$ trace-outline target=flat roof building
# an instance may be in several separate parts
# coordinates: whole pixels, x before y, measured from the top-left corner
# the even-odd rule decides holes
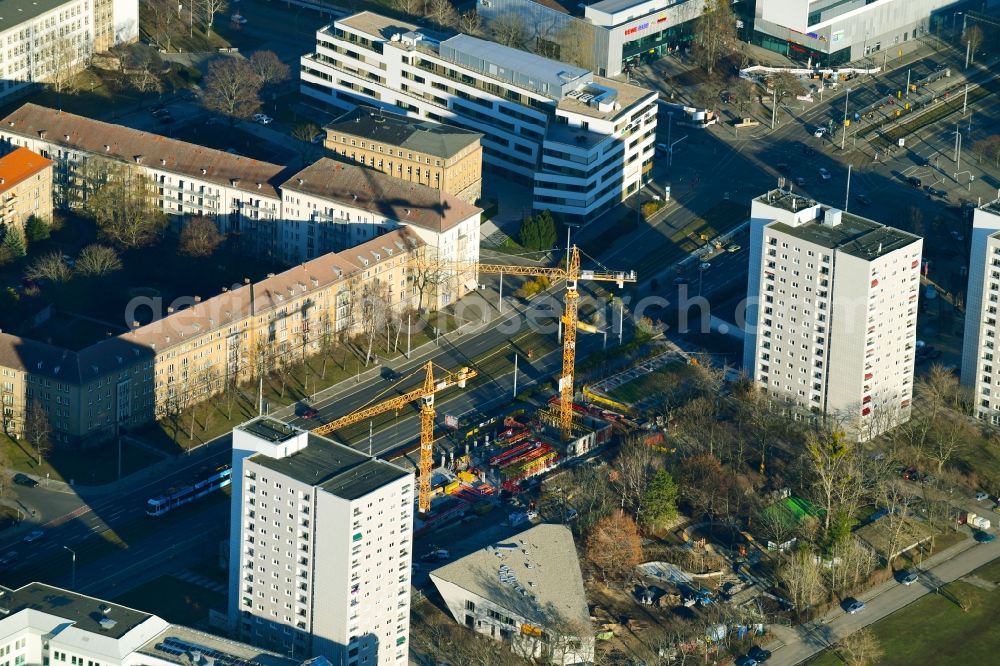
[[[58,666],[90,664],[94,666],[188,666],[200,663],[212,663],[222,666],[305,666],[305,662],[182,626],[171,624],[156,615],[42,583],[31,583],[16,589],[0,587],[0,641],[13,664],[48,664]],[[312,661],[309,666],[330,666],[326,663]]]
[[[961,371],[961,383],[973,392],[976,416],[995,425],[1000,425],[1000,372],[994,372],[994,365],[997,358],[997,311],[1000,300],[1000,198],[978,207],[973,213],[970,256]]]
[[[744,369],[760,388],[824,417],[828,423],[857,439],[868,440],[909,419],[911,406],[922,242],[921,238],[817,202],[806,197],[779,188],[752,200]]]
[[[757,0],[755,9],[753,42],[796,60],[826,67],[840,65],[881,52],[887,52],[890,58],[894,58],[899,47],[932,31],[932,20],[942,21],[952,13],[940,10],[961,5],[960,0],[820,0]]]
[[[302,56],[301,88],[304,94],[336,106],[372,105],[409,116],[462,126],[482,134],[483,161],[510,178],[533,184],[533,208],[547,209],[567,219],[584,223],[636,191],[652,164],[656,117],[656,92],[594,75],[591,70],[466,35],[443,35],[412,24],[364,11],[317,30],[316,52]]]
[[[301,658],[320,655],[339,665],[396,666],[407,662],[414,489],[414,473],[269,417],[260,417],[233,429],[233,498],[231,511],[229,620],[232,628],[243,640]]]
[[[520,21],[531,43],[537,39],[548,43],[559,59],[569,60],[592,69],[601,76],[615,77],[642,63],[653,61],[674,52],[690,41],[695,20],[701,15],[705,4],[702,0],[603,0],[598,2],[577,4],[566,2],[561,4],[531,0],[478,0],[477,11],[488,23],[501,19]]]
[[[508,643],[516,654],[558,664],[594,663],[594,640],[581,571],[572,533],[565,525],[542,524],[520,533],[505,541],[488,546],[431,572],[430,577],[456,622],[477,632]]]

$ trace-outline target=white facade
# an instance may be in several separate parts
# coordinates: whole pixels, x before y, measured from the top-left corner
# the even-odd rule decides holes
[[[20,665],[83,666],[182,666],[200,662],[190,659],[210,652],[248,661],[255,666],[300,666],[301,661],[295,661],[245,645],[170,623],[157,616],[70,591],[39,583],[31,583],[17,589],[0,588],[0,608],[4,612],[0,622],[0,654],[7,663]]]
[[[816,64],[829,65],[841,64],[886,50],[892,59],[900,46],[929,32],[932,14],[950,6],[960,4],[958,0],[757,0],[754,28],[757,32],[787,43],[788,55],[805,61],[810,55],[823,62]],[[823,61],[823,56],[833,56],[832,62]]]
[[[977,416],[996,425],[1000,424],[1000,376],[993,374],[997,340],[997,311],[1000,300],[1000,200],[981,206],[974,211],[970,258],[961,372],[961,383],[972,391]]]
[[[391,464],[368,457],[333,442],[264,417],[244,424],[233,431],[233,498],[231,518],[230,624],[243,640],[298,657],[322,655],[338,666],[394,666],[406,663],[408,647],[414,475]]]
[[[10,0],[5,2],[0,22],[0,100],[19,93],[32,84],[49,81],[64,72],[82,68],[94,52],[106,49],[114,44],[133,42],[138,39],[138,0],[71,0],[63,2],[48,0],[33,1],[23,0]]]
[[[824,415],[853,437],[865,441],[909,419],[911,406],[922,239],[778,189],[755,199],[752,203],[750,257],[744,369],[763,390],[788,399],[817,414]]]
[[[316,51],[301,58],[301,87],[304,94],[337,106],[350,107],[362,102],[414,117],[454,124],[483,133],[484,162],[514,177],[534,182],[534,207],[583,220],[610,207],[639,188],[643,172],[651,168],[656,120],[656,92],[594,76],[590,71],[461,34],[441,41],[427,30],[365,11],[338,21],[317,31]]]

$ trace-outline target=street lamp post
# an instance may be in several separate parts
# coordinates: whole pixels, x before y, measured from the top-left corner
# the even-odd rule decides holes
[[[844,150],[846,141],[846,135],[848,106],[849,96],[851,90],[850,86],[846,88],[844,114],[842,132],[842,142],[841,149]]]
[[[75,585],[76,577],[75,579],[76,565],[76,555],[75,551],[66,546],[63,546],[64,549],[70,552],[72,556],[71,573],[71,588],[75,589]]]

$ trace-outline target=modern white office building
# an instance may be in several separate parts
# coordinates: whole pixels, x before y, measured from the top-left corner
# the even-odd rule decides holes
[[[265,416],[236,427],[233,432],[229,618],[232,631],[244,641],[296,657],[324,656],[337,666],[393,666],[407,664],[414,490],[414,473]]]
[[[981,206],[974,211],[969,268],[961,373],[961,383],[972,391],[977,416],[996,425],[1000,425],[1000,372],[994,372],[997,340],[997,311],[1000,306],[1000,199]]]
[[[138,0],[5,0],[0,14],[0,100],[25,92],[34,83],[51,81],[81,69],[94,53],[104,51],[117,44],[137,41],[139,27]]]
[[[754,23],[754,42],[799,61],[828,66],[840,65],[876,53],[887,52],[890,58],[895,57],[900,46],[929,32],[934,15],[942,21],[949,8],[961,4],[961,0],[757,0]]]
[[[412,24],[363,11],[317,30],[316,50],[301,59],[301,88],[304,94],[327,103],[346,108],[363,103],[410,116],[453,124],[482,133],[483,163],[503,172],[503,176],[533,184],[533,208],[547,209],[572,221],[585,222],[637,191],[646,172],[652,167],[656,121],[656,92],[594,75],[592,71],[463,34],[442,36]]]
[[[324,659],[306,662],[168,622],[155,615],[41,583],[31,583],[16,589],[0,588],[0,653],[9,664],[60,666],[198,666],[211,664],[242,666],[330,666]]]
[[[478,0],[477,11],[488,23],[499,18],[515,16],[522,23],[529,41],[543,40],[559,51],[560,57],[571,54],[578,64],[585,63],[601,76],[616,76],[639,64],[656,60],[680,49],[691,40],[695,20],[701,15],[705,4],[703,0],[602,0],[593,3],[539,2],[532,0]]]
[[[789,400],[814,413],[822,415],[853,438],[866,441],[910,418],[922,247],[921,238],[780,189],[755,198],[752,203],[744,369],[762,390]]]

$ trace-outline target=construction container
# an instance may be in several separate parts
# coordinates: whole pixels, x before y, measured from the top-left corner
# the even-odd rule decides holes
[[[476,475],[471,472],[467,471],[462,471],[457,474],[460,481],[471,484],[477,480]]]
[[[448,495],[452,495],[459,490],[461,486],[461,482],[457,480],[449,483],[444,486],[444,494]]]

